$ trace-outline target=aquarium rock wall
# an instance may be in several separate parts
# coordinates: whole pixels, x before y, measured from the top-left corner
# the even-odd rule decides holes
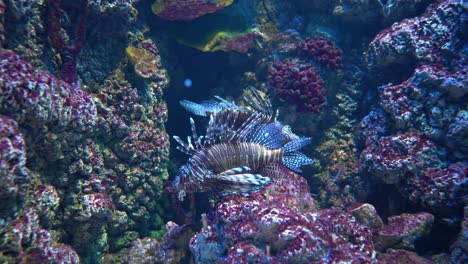
[[[468,4],[462,0],[165,0],[0,0],[0,263],[468,263]],[[178,102],[184,99],[197,102],[224,97],[223,105],[248,110],[252,90],[274,109],[270,117],[280,122],[291,142],[300,136],[312,139],[301,151],[314,162],[295,172],[279,163],[269,164],[266,170],[251,172],[271,178],[253,191],[224,195],[202,184],[210,177],[208,171],[201,175],[200,192],[174,193],[173,183],[190,157],[179,151],[171,136],[184,137],[205,131],[210,119],[191,115]],[[228,175],[243,169],[231,167]],[[190,130],[196,120],[197,128]]]

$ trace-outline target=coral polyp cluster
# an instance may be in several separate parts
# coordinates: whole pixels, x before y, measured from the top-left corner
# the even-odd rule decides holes
[[[321,111],[326,103],[325,90],[323,86],[323,81],[319,75],[316,68],[309,64],[304,62],[285,59],[281,61],[276,60],[269,69],[268,74],[268,82],[274,89],[274,93],[282,100],[292,105],[296,105],[299,111],[316,113]]]
[[[322,64],[328,68],[333,70],[337,69],[341,67],[341,60],[342,50],[338,48],[335,44],[333,40],[327,37],[320,36],[316,36],[312,38],[307,38],[299,42],[298,46],[299,54],[302,56],[309,56],[321,64]]]

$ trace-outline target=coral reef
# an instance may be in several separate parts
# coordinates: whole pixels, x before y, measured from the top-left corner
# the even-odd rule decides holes
[[[4,48],[5,38],[5,18],[6,6],[4,2],[4,0],[0,0],[0,48]]]
[[[383,263],[467,263],[468,111],[466,105],[468,90],[467,6],[464,0],[295,0],[289,1],[267,0],[160,0],[150,1],[128,0],[0,0],[0,263],[333,263],[342,262]],[[174,174],[180,160],[176,153],[169,156],[170,145],[165,123],[168,119],[167,98],[171,112],[170,134],[184,134],[187,129],[180,122],[178,99],[197,100],[215,94],[227,100],[238,96],[248,84],[262,91],[262,98],[273,95],[273,108],[279,108],[278,120],[314,141],[303,151],[316,162],[304,169],[302,178],[278,164],[268,164],[258,173],[271,176],[272,180],[264,189],[245,195],[214,197],[204,194],[193,195],[190,202],[169,205],[170,199],[163,191],[170,172]],[[191,79],[194,85],[184,88],[178,80]],[[179,215],[179,225],[169,221]],[[200,223],[195,219],[203,212]]]
[[[275,89],[274,91],[277,96],[289,104],[296,105],[299,111],[310,112],[320,112],[323,108],[326,102],[325,90],[323,86],[323,81],[317,73],[317,69],[311,66],[310,64],[299,61],[294,61],[287,59],[281,60],[283,61],[276,60],[269,69],[268,76],[268,83]]]
[[[466,173],[466,164],[457,162],[466,159],[466,142],[462,138],[466,137],[466,126],[465,111],[460,103],[466,92],[466,76],[463,69],[448,71],[441,65],[432,64],[419,67],[411,78],[398,85],[388,84],[379,88],[381,106],[389,116],[390,120],[376,119],[369,123],[382,127],[381,131],[390,132],[389,126],[402,131],[414,131],[391,136],[382,137],[385,133],[378,135],[367,135],[367,147],[363,152],[361,158],[366,168],[374,175],[382,178],[386,183],[397,184],[401,190],[407,190],[411,199],[437,211],[441,211],[462,206],[459,201],[463,187],[467,183],[457,175]],[[445,153],[444,148],[449,148],[451,152]]]
[[[414,202],[419,203],[435,211],[442,212],[447,211],[453,208],[460,208],[464,205],[463,196],[464,189],[466,188],[466,175],[468,175],[468,164],[464,162],[451,163],[447,168],[426,168],[422,170],[418,176],[411,178],[409,190],[412,191],[409,198]]]
[[[378,249],[384,251],[390,248],[412,248],[416,239],[425,236],[431,227],[434,217],[427,213],[405,214],[389,217],[388,224],[384,225],[373,206],[369,204],[356,204],[349,207],[346,212],[336,209],[316,210],[314,201],[308,192],[308,185],[303,178],[283,168],[275,167],[276,175],[273,182],[264,189],[248,196],[237,195],[225,198],[217,205],[215,212],[202,216],[203,228],[190,240],[190,248],[197,263],[208,263],[212,262],[229,263],[308,263],[312,261],[330,263],[345,261],[359,261],[369,263],[377,263],[375,258],[377,254],[374,244],[378,245]]]
[[[211,13],[215,12],[233,3],[233,0],[188,0],[183,1],[179,0],[156,0],[152,6],[152,11],[158,16],[163,19],[170,20],[192,20],[201,16]]]
[[[370,173],[380,178],[385,182],[389,184],[396,184],[408,178],[408,173],[416,174],[420,170],[424,168],[437,167],[442,165],[440,157],[441,150],[438,150],[433,142],[426,138],[415,132],[409,132],[407,133],[379,138],[378,142],[367,147],[361,154],[361,161]]]
[[[240,53],[245,53],[250,50],[253,46],[253,42],[255,37],[255,33],[251,32],[241,33],[231,32],[227,32],[221,31],[216,34],[212,39],[203,46],[195,47],[203,51],[208,51],[212,52],[217,51],[236,51]]]
[[[5,219],[16,217],[16,214],[21,210],[30,179],[30,173],[26,166],[26,146],[23,136],[19,130],[17,123],[9,117],[0,116],[0,198],[2,202],[0,206],[0,219],[4,220]]]
[[[418,65],[430,63],[441,63],[446,65],[450,59],[455,56],[454,52],[461,41],[457,36],[461,35],[463,28],[463,21],[460,17],[463,9],[461,1],[454,0],[452,1],[441,1],[430,6],[422,16],[401,21],[384,30],[377,34],[370,44],[365,56],[369,69],[375,72],[387,67],[394,65]]]
[[[414,249],[414,243],[416,239],[427,234],[430,230],[435,217],[428,213],[409,214],[404,214],[396,216],[392,216],[387,219],[388,224],[378,231],[374,241],[374,244],[377,250],[382,251],[391,247],[395,248]]]
[[[135,35],[141,34],[142,29],[136,29],[136,18],[138,13],[135,6],[140,0],[121,0],[117,1],[111,0],[102,0],[98,1],[89,1],[87,23],[88,25],[86,42],[77,59],[77,70],[82,83],[89,84],[97,83],[102,84],[115,69],[120,67],[119,63],[125,56],[125,48],[130,45],[129,40]]]
[[[197,263],[204,263],[218,261],[222,263],[235,263],[239,262],[250,263],[266,262],[273,263],[304,263],[323,260],[333,262],[357,260],[367,262],[374,262],[375,254],[372,241],[372,233],[370,229],[356,222],[350,214],[337,210],[330,209],[314,211],[314,202],[310,195],[305,179],[285,169],[281,169],[273,183],[260,191],[247,196],[237,195],[225,198],[217,207],[214,217],[205,219],[205,227],[191,239],[190,247]]]
[[[311,56],[312,58],[328,68],[333,70],[337,69],[341,67],[341,60],[342,50],[337,47],[331,38],[326,37],[316,36],[312,38],[307,38],[303,40],[298,44],[298,48],[300,55],[305,56]]]
[[[4,252],[8,252],[8,255],[4,255],[0,256],[0,260],[10,263],[18,262],[25,263],[80,263],[80,259],[77,253],[68,245],[55,242],[54,236],[47,230],[40,226],[40,222],[38,213],[34,207],[26,207],[21,214],[16,220],[11,221],[7,227],[1,231],[0,250]]]
[[[167,178],[165,167],[168,158],[169,146],[169,139],[164,129],[164,124],[167,119],[167,109],[162,97],[163,90],[167,81],[164,77],[164,70],[160,69],[158,76],[146,80],[151,80],[145,92],[147,98],[143,98],[140,92],[123,78],[122,72],[118,71],[105,82],[96,95],[99,100],[97,104],[99,119],[98,126],[101,134],[99,138],[104,143],[98,156],[102,160],[104,167],[99,174],[107,177],[102,180],[111,181],[110,195],[114,201],[116,210],[114,214],[119,216],[112,219],[109,224],[114,227],[112,233],[109,238],[112,251],[118,251],[131,245],[132,238],[123,243],[125,237],[130,235],[134,232],[159,229],[160,222],[150,222],[159,214],[161,203],[155,198],[161,195],[163,187],[163,180]]]
[[[152,238],[136,239],[131,247],[125,263],[152,263],[171,264],[182,263],[182,261],[186,255],[188,247],[188,242],[193,233],[190,226],[188,225],[179,226],[173,222],[168,222],[166,225],[167,232],[163,239],[160,242]]]
[[[378,88],[380,109],[375,107],[361,123],[358,134],[361,141],[366,141],[361,157],[364,166],[371,175],[379,177],[389,184],[393,184],[410,200],[423,206],[435,213],[455,216],[464,205],[464,190],[467,183],[465,178],[467,150],[466,140],[461,139],[467,136],[466,108],[462,103],[467,92],[466,62],[463,58],[464,48],[460,45],[461,41],[460,31],[464,26],[459,1],[444,1],[431,5],[422,16],[402,21],[379,33],[370,44],[365,56],[371,72],[391,70],[393,66],[408,62],[413,63],[416,67],[408,79],[398,84],[386,84]]]
[[[167,119],[167,110],[161,95],[167,82],[163,68],[145,86],[147,91],[138,91],[120,76],[105,82],[98,93],[91,95],[83,91],[77,82],[73,85],[57,79],[54,75],[38,70],[11,51],[1,50],[1,113],[10,117],[2,117],[2,130],[2,159],[16,168],[5,168],[2,184],[12,178],[15,183],[8,183],[8,192],[1,191],[7,201],[14,200],[5,204],[5,223],[1,224],[8,226],[21,217],[18,213],[24,203],[31,203],[25,193],[32,191],[36,200],[35,204],[41,227],[53,228],[54,239],[52,244],[23,243],[24,254],[14,254],[2,246],[2,250],[11,259],[27,258],[30,262],[33,257],[48,259],[53,262],[57,259],[69,257],[65,262],[76,263],[79,255],[83,262],[96,261],[110,248],[115,252],[131,245],[132,239],[125,243],[121,242],[124,237],[143,232],[161,229],[161,222],[155,221],[161,205],[157,198],[163,190],[163,179],[168,176],[164,166],[168,156],[168,138],[164,130],[164,123]],[[29,169],[35,174],[34,182],[39,184],[34,190],[27,190],[30,176]],[[21,150],[21,135],[19,131],[25,131],[23,146],[28,145],[28,154]],[[105,225],[115,226],[120,233],[109,231],[111,235],[107,236]],[[154,222],[142,229],[141,223]],[[53,209],[60,205],[60,214]],[[28,159],[28,170],[25,166],[26,155]],[[39,252],[38,246],[47,250]],[[60,241],[70,245],[56,244]],[[12,157],[19,163],[14,165]],[[124,193],[122,189],[135,195]],[[146,94],[144,99],[139,93]],[[59,223],[69,223],[63,226]]]
[[[34,66],[39,67],[45,66],[44,55],[47,49],[46,44],[47,35],[46,34],[47,24],[42,18],[44,10],[42,1],[16,0],[5,0],[2,5],[5,13],[5,30],[4,34],[8,36],[2,46],[4,48],[13,50]]]
[[[158,70],[158,64],[160,60],[156,46],[151,40],[146,40],[139,43],[138,47],[132,46],[128,46],[126,49],[126,54],[130,61],[134,66],[135,71],[140,77],[145,78],[149,78],[153,77],[157,74]]]
[[[0,113],[10,116],[16,121],[22,125],[27,125],[35,128],[45,125],[52,129],[74,129],[79,132],[92,132],[97,122],[96,106],[91,96],[78,87],[74,87],[58,79],[54,76],[50,74],[36,69],[30,64],[11,51],[3,49],[0,53],[0,73],[2,81],[0,88],[2,93],[0,99],[1,104],[0,109]]]
[[[59,76],[62,80],[72,84],[78,81],[78,77],[76,67],[76,58],[83,47],[85,42],[87,24],[88,0],[82,0],[80,6],[80,19],[78,23],[76,36],[74,42],[67,45],[66,41],[66,37],[60,23],[61,16],[63,16],[63,11],[60,6],[60,0],[48,0],[44,3],[47,5],[48,28],[49,38],[51,45],[61,57],[61,72]]]

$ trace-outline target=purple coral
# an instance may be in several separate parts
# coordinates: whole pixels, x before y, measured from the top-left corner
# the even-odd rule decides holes
[[[421,173],[411,179],[409,187],[409,191],[411,191],[410,198],[412,201],[420,203],[436,211],[448,211],[454,208],[461,208],[463,205],[463,197],[468,185],[467,177],[468,173],[468,163],[458,162],[452,164],[448,167],[443,169],[437,168],[427,168],[421,171]]]
[[[361,153],[361,162],[365,168],[374,175],[380,178],[385,182],[389,184],[394,184],[398,183],[406,178],[408,173],[415,174],[421,169],[431,166],[437,166],[441,164],[435,144],[431,141],[420,134],[415,132],[409,132],[400,135],[390,136],[380,138],[377,144],[371,144]]]
[[[84,44],[86,35],[88,0],[81,0],[80,11],[80,20],[77,29],[76,37],[74,43],[67,45],[66,42],[66,37],[60,23],[64,11],[60,8],[61,0],[47,0],[46,4],[48,8],[48,28],[49,38],[52,45],[62,56],[62,63],[60,77],[61,79],[70,84],[75,84],[78,80],[78,76],[76,68],[76,59]]]
[[[19,217],[11,222],[4,230],[4,237],[1,245],[2,251],[15,256],[19,260],[18,263],[80,263],[80,259],[77,253],[69,246],[61,243],[57,243],[49,231],[40,226],[39,221],[39,216],[34,207],[26,207]]]
[[[97,119],[96,107],[92,97],[78,87],[74,87],[50,74],[36,69],[30,64],[11,51],[4,50],[0,52],[0,104],[0,113],[8,115],[21,124],[37,127],[41,125],[47,125],[51,128],[64,129],[74,129],[81,132],[91,132],[96,123]]]
[[[213,0],[209,1],[203,0],[157,0],[152,6],[152,11],[158,16],[163,19],[170,20],[192,20],[203,15],[215,12],[229,5],[234,1],[230,0]]]
[[[396,248],[402,248],[413,249],[415,240],[423,235],[428,233],[434,221],[434,217],[432,214],[421,212],[423,213],[409,214],[405,214],[388,217],[388,224],[378,231],[375,240],[376,247],[379,251],[383,251],[386,249],[391,247]]]
[[[273,65],[269,68],[268,77],[268,83],[275,89],[274,91],[277,96],[289,104],[297,106],[299,111],[308,112],[320,112],[324,108],[326,101],[326,92],[323,86],[323,81],[319,75],[316,68],[309,64],[302,62],[285,59],[281,61],[277,60],[276,59]]]
[[[15,216],[16,211],[21,207],[24,200],[27,188],[29,186],[30,176],[29,170],[26,167],[26,148],[23,136],[20,132],[17,123],[13,120],[7,117],[0,115],[0,200],[2,201],[0,204],[0,218]]]
[[[216,210],[216,216],[198,233],[191,240],[190,247],[198,263],[205,261],[219,261],[223,263],[237,263],[241,262],[250,263],[307,263],[313,261],[339,262],[343,261],[358,261],[370,263],[375,262],[375,252],[373,247],[371,230],[363,225],[356,222],[351,215],[339,210],[330,209],[317,211],[313,210],[314,202],[310,195],[306,181],[301,177],[290,172],[282,175],[282,179],[274,182],[260,191],[247,196],[237,195],[227,197],[218,206]],[[226,253],[223,247],[230,248]]]
[[[341,67],[341,60],[342,50],[338,48],[333,40],[327,37],[319,36],[314,36],[316,37],[306,39],[301,41],[298,45],[300,55],[307,56],[311,56],[312,58],[328,68],[333,70],[337,69]]]
[[[462,30],[462,19],[460,18],[464,9],[462,1],[454,0],[440,1],[431,5],[422,16],[405,20],[394,24],[389,28],[376,35],[365,54],[366,60],[370,69],[375,70],[393,65],[403,65],[409,62],[416,61],[419,65],[427,63],[441,63],[446,64],[453,55],[460,40],[457,36],[461,35]]]

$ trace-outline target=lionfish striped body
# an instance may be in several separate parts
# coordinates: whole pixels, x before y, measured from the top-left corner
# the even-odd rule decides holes
[[[213,172],[218,174],[233,168],[243,167],[244,166],[248,167],[253,171],[257,171],[265,164],[271,162],[281,162],[283,154],[282,149],[274,149],[270,150],[259,144],[241,142],[237,143],[224,143],[213,145],[200,153],[194,154],[201,158],[205,158],[204,162],[208,168],[212,168]]]
[[[314,161],[297,151],[310,142],[310,138],[300,137],[294,134],[288,126],[284,126],[276,120],[269,101],[261,98],[257,91],[252,89],[251,92],[252,96],[246,101],[251,107],[247,108],[241,107],[218,97],[218,101],[203,102],[199,104],[188,101],[181,101],[181,105],[192,113],[210,117],[205,138],[197,136],[194,120],[190,119],[192,130],[192,137],[188,137],[187,144],[175,135],[174,139],[179,143],[178,149],[191,156],[187,163],[181,167],[177,176],[172,185],[172,190],[179,192],[179,199],[183,199],[186,192],[201,192],[212,191],[223,194],[243,193],[261,189],[271,179],[266,175],[261,174],[262,168],[271,163],[281,163],[295,171],[299,171],[302,165],[310,164]]]

